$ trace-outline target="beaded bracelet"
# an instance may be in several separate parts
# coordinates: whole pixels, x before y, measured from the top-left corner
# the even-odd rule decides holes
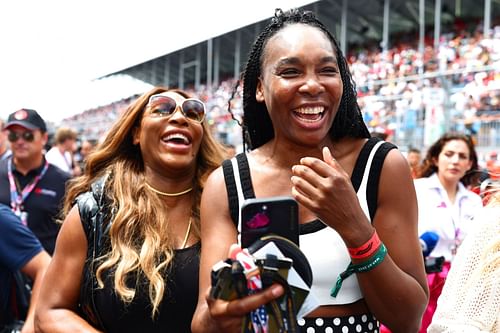
[[[344,272],[340,273],[337,279],[335,284],[332,288],[330,294],[332,297],[336,297],[341,287],[344,280],[354,273],[360,273],[367,272],[371,270],[380,264],[384,259],[387,253],[387,250],[384,244],[382,243],[375,254],[367,261],[356,264],[350,263]]]
[[[362,245],[356,248],[348,248],[348,251],[352,259],[363,259],[371,257],[379,248],[381,242],[376,231],[376,229],[373,234],[367,242],[366,242]]]

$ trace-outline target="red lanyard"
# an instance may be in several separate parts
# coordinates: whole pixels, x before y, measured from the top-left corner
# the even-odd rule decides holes
[[[19,193],[19,189],[17,188],[15,179],[12,170],[12,158],[8,160],[8,177],[10,185],[11,208],[16,215],[22,218],[22,221],[25,225],[27,217],[23,212],[22,206],[24,202],[29,195],[35,187],[45,174],[47,170],[49,165],[48,161],[45,161],[45,165],[41,171],[38,175],[34,177],[33,181],[22,189],[21,193]]]

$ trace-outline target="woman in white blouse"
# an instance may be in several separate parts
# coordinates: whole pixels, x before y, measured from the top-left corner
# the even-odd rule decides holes
[[[500,332],[500,189],[496,188],[496,193],[481,214],[475,218],[479,222],[474,230],[468,235],[458,251],[439,300],[438,305],[428,332],[433,333],[458,332]]]
[[[419,179],[414,181],[418,203],[418,226],[420,235],[430,231],[435,236],[439,237],[435,247],[429,255],[431,257],[445,257],[445,262],[442,271],[437,273],[428,273],[428,279],[430,296],[429,303],[423,318],[420,332],[425,332],[432,319],[445,279],[457,249],[470,229],[476,226],[470,221],[482,207],[481,197],[466,188],[475,180],[478,175],[477,155],[473,144],[467,136],[459,133],[446,133],[429,148],[425,157]]]

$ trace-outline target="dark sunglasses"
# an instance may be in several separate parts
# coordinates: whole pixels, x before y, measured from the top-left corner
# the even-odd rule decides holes
[[[21,137],[27,142],[31,142],[34,140],[34,136],[33,132],[29,131],[21,132],[23,133],[18,133],[11,131],[9,131],[8,135],[8,139],[10,142],[14,142],[18,141]]]
[[[176,110],[178,105],[176,101],[172,98],[164,95],[154,95],[149,98],[148,107],[149,107],[151,116],[158,117],[169,117],[174,114]],[[189,119],[200,123],[204,120],[205,114],[205,106],[203,102],[197,99],[193,98],[188,98],[182,102],[180,110],[184,116]]]

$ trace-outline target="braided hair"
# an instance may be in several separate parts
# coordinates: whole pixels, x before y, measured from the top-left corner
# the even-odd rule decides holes
[[[348,136],[362,138],[369,138],[370,134],[363,120],[356,96],[355,86],[348,68],[347,62],[340,49],[338,43],[330,32],[316,17],[312,12],[299,9],[294,9],[284,12],[280,9],[276,9],[275,15],[256,39],[249,54],[243,75],[243,136],[244,144],[247,144],[249,149],[255,149],[266,143],[274,137],[274,130],[265,103],[258,103],[255,96],[263,62],[264,50],[269,39],[286,26],[293,24],[305,24],[316,28],[324,32],[334,47],[344,89],[338,111],[329,133],[332,139],[338,139]]]

